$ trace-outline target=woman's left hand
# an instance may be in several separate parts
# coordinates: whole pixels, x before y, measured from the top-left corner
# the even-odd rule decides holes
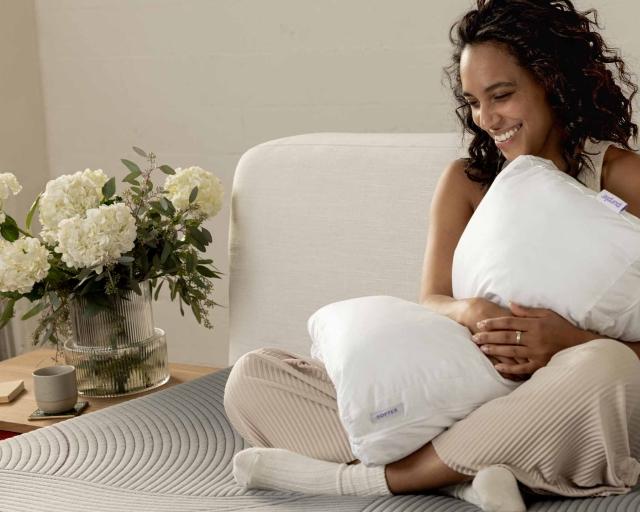
[[[550,309],[526,307],[510,302],[509,306],[514,316],[491,318],[478,323],[479,332],[474,335],[473,339],[487,355],[508,357],[520,360],[520,364],[512,365],[498,364],[494,366],[498,372],[518,375],[530,375],[540,368],[544,367],[556,353],[566,348],[597,338],[595,334],[580,329]],[[521,331],[519,343],[517,341],[517,331]]]

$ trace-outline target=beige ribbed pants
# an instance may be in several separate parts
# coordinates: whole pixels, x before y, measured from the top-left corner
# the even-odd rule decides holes
[[[631,349],[614,340],[599,339],[558,352],[548,364],[510,394],[488,402],[431,441],[439,457],[450,467],[460,473],[473,475],[483,467],[498,464],[508,467],[520,482],[535,492],[577,497],[623,494],[636,484],[640,472],[640,361]],[[354,460],[347,437],[338,417],[335,390],[320,361],[275,349],[260,349],[244,355],[234,366],[226,386],[224,404],[231,423],[251,445],[283,448],[320,459],[341,462]]]

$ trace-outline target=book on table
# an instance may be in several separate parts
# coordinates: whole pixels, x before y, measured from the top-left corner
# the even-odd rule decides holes
[[[10,381],[0,382],[0,403],[6,403],[10,402],[18,396],[24,389],[24,384],[23,380],[16,380]]]

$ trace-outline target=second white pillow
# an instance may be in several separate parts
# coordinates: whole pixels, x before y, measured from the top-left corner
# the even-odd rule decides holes
[[[505,379],[496,371],[486,356],[470,338],[471,334],[467,328],[448,318],[428,310],[424,306],[391,296],[370,296],[341,301],[322,307],[309,318],[308,329],[312,339],[311,355],[324,362],[329,376],[336,387],[339,415],[348,435],[352,451],[364,464],[387,464],[412,453],[447,428],[487,401],[506,394],[517,387],[519,383]]]

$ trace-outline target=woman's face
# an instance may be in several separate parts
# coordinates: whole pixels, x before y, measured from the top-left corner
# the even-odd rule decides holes
[[[545,91],[535,80],[530,72],[518,65],[516,59],[498,44],[490,43],[466,45],[461,55],[460,70],[463,93],[469,102],[474,123],[491,136],[497,147],[509,162],[520,155],[528,154],[550,159],[562,170],[566,169],[566,164],[562,158],[560,130],[546,98]]]

